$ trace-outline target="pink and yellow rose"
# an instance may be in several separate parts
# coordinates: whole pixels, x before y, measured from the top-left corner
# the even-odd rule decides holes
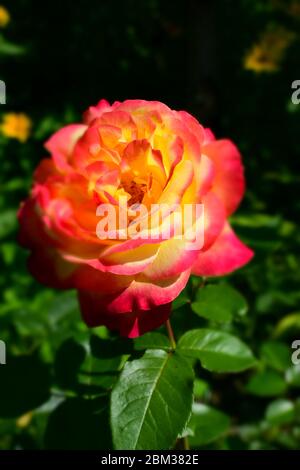
[[[245,185],[243,169],[239,152],[230,140],[216,140],[211,131],[204,128],[189,114],[183,111],[173,111],[161,102],[133,100],[111,104],[102,99],[97,105],[89,108],[83,116],[83,123],[66,126],[53,135],[45,145],[52,157],[42,160],[34,174],[34,182],[30,197],[23,204],[19,212],[21,244],[30,249],[29,267],[33,275],[41,282],[51,287],[64,289],[77,288],[83,318],[89,326],[105,325],[111,329],[116,329],[124,336],[135,337],[159,326],[168,319],[172,302],[184,288],[191,274],[202,276],[217,276],[227,274],[247,263],[254,253],[237,238],[227,219],[237,208],[243,196]],[[195,250],[189,249],[187,241],[173,236],[154,238],[150,232],[148,238],[100,239],[95,231],[100,218],[96,214],[99,204],[110,204],[117,207],[121,197],[126,197],[129,205],[142,203],[147,207],[154,203],[180,204],[202,204],[204,208],[204,245]],[[163,222],[157,229],[163,232]]]

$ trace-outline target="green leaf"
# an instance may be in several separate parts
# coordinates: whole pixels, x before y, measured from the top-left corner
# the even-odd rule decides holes
[[[116,449],[132,450],[137,449],[150,450],[169,449],[174,443],[177,437],[183,430],[189,418],[192,404],[193,378],[193,371],[189,362],[178,354],[159,350],[147,351],[142,358],[131,362],[127,362],[112,393],[111,402],[111,419],[114,444]]]
[[[68,389],[72,389],[77,383],[77,377],[78,371],[85,358],[86,354],[86,350],[83,346],[79,344],[71,338],[63,343],[60,347],[56,354],[54,367],[55,371],[56,380],[60,387]]]
[[[230,420],[227,415],[207,405],[198,403],[194,403],[193,407],[192,416],[188,425],[189,442],[192,447],[196,447],[205,445],[214,441],[221,437],[228,429],[230,425]]]
[[[287,387],[285,382],[282,376],[278,373],[272,370],[264,370],[266,371],[259,372],[252,376],[246,387],[247,391],[252,394],[263,397],[269,397],[280,395],[285,392]]]
[[[0,36],[0,55],[2,55],[15,56],[24,54],[25,50],[26,49],[21,46],[17,45],[8,41],[1,35]]]
[[[100,359],[105,359],[114,358],[123,355],[131,354],[133,351],[133,345],[131,340],[123,338],[104,339],[92,334],[90,342],[91,351],[94,356]]]
[[[199,290],[197,294],[196,301],[192,303],[192,310],[200,316],[214,321],[223,322],[227,322],[231,321],[233,316],[239,315],[241,316],[246,314],[248,307],[245,299],[237,290],[227,284],[221,284],[217,285],[209,285]]]
[[[194,390],[193,388],[194,397],[200,399],[198,398],[203,398],[205,394],[209,391],[209,384],[205,381],[201,379],[197,378],[196,378],[194,382]]]
[[[92,400],[86,400],[82,398],[69,398],[58,406],[51,414],[48,421],[44,439],[46,449],[75,450],[93,450],[100,449],[107,450],[112,448],[111,436],[109,424],[108,401],[107,397],[103,397]]]
[[[82,363],[78,373],[78,388],[82,393],[93,394],[99,394],[102,390],[106,390],[112,388],[116,381],[123,362],[122,356],[101,359],[93,356],[89,345],[86,345],[86,356],[84,362]]]
[[[168,350],[171,348],[170,343],[167,337],[164,335],[160,333],[155,332],[145,333],[144,335],[139,337],[134,340],[134,349],[136,350],[157,349],[161,349]]]
[[[69,338],[60,347],[57,352],[55,359],[55,374],[56,382],[60,388],[70,390],[82,394],[90,396],[97,396],[113,386],[119,373],[122,362],[122,356],[108,356],[101,358],[95,357],[92,353],[90,345],[85,341],[81,343]]]
[[[16,211],[12,209],[8,209],[0,213],[0,239],[4,238],[9,235],[16,229],[17,225],[17,220]]]
[[[227,333],[210,329],[199,329],[189,331],[182,336],[178,344],[178,350],[189,356],[197,358],[201,361],[201,365],[208,370],[215,372],[237,372],[242,371],[254,365],[256,361],[250,349],[239,339]]]
[[[268,341],[263,344],[261,350],[261,356],[264,362],[268,365],[276,370],[280,371],[284,371],[288,368],[291,363],[291,355],[289,347],[285,344],[277,341]]]
[[[295,417],[295,407],[293,402],[289,400],[283,399],[279,399],[274,401],[269,404],[266,410],[266,418],[269,423],[275,425],[280,425],[289,423],[293,421]]]
[[[77,296],[75,291],[68,291],[62,293],[56,294],[54,299],[49,304],[48,315],[50,326],[52,330],[61,329],[64,322],[68,320],[70,317],[74,320],[77,314],[79,318],[79,310]]]
[[[39,406],[48,400],[50,393],[50,378],[49,369],[47,365],[41,361],[37,354],[29,356],[22,356],[8,357],[5,365],[0,367],[0,416],[5,418],[12,417],[17,417]]]
[[[172,311],[174,311],[180,308],[190,302],[186,289],[173,301],[172,306]]]
[[[293,365],[286,370],[285,378],[287,382],[290,386],[300,388],[300,365]]]
[[[291,333],[295,334],[295,330],[300,332],[300,312],[294,312],[282,318],[278,323],[275,328],[273,333],[273,337],[276,338],[283,335]]]

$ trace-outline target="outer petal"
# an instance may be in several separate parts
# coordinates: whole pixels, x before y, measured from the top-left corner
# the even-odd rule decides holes
[[[197,138],[200,144],[202,144],[205,138],[205,130],[193,116],[185,111],[179,111],[178,114],[189,130],[193,132],[193,133]]]
[[[227,215],[232,214],[237,208],[243,196],[245,188],[244,173],[240,153],[234,144],[229,140],[223,139],[210,142],[202,148],[202,153],[209,157],[214,162],[215,168],[215,176],[213,186],[213,190],[220,198],[226,207]]]
[[[87,126],[80,124],[72,124],[64,127],[57,132],[46,142],[45,147],[52,155],[57,168],[64,170],[69,169],[68,158],[72,152],[75,145],[77,141],[83,134],[86,130]]]
[[[239,240],[227,222],[226,223],[223,230],[211,248],[204,252],[200,253],[192,269],[193,274],[201,276],[219,276],[228,274],[248,263],[254,255],[253,251],[250,249]]]
[[[198,194],[200,198],[202,197],[210,191],[213,185],[215,176],[215,167],[213,161],[209,158],[206,155],[202,154],[201,159],[198,170],[199,176],[200,174],[200,183],[199,187]]]
[[[88,110],[84,112],[83,117],[83,121],[87,124],[89,125],[94,119],[98,118],[105,112],[109,111],[111,108],[109,102],[104,99],[103,99],[98,102],[96,106],[92,106],[88,108]]]
[[[80,298],[85,320],[90,325],[102,324],[102,315],[113,315],[117,314],[121,315],[142,310],[151,310],[161,305],[168,304],[174,300],[185,287],[190,275],[190,270],[187,270],[177,277],[155,283],[151,282],[146,276],[140,275],[135,278],[130,284],[117,292],[108,295],[100,291],[92,293],[88,290],[80,290]],[[92,311],[89,309],[91,302],[95,303],[95,307]],[[85,302],[87,299],[87,305]]]
[[[208,143],[216,140],[215,136],[211,130],[212,129],[206,128],[204,128],[204,144],[206,144]]]
[[[42,247],[33,250],[29,258],[28,263],[29,269],[33,276],[41,283],[53,288],[62,289],[67,289],[74,288],[90,292],[98,296],[102,293],[108,296],[113,296],[117,295],[131,284],[134,279],[132,276],[122,276],[109,273],[104,273],[87,265],[83,264],[71,263],[61,257],[57,250],[49,248],[46,250]]]
[[[133,312],[120,314],[116,313],[112,314],[105,311],[101,311],[93,296],[88,293],[79,292],[79,298],[82,314],[85,321],[90,327],[104,325],[112,330],[118,330],[121,336],[132,338],[137,337],[160,326],[169,318],[171,309],[171,303],[152,308],[151,310],[137,310]]]
[[[48,249],[46,250],[41,248],[39,249],[35,249],[31,254],[28,260],[28,268],[31,273],[37,280],[39,282],[50,287],[57,289],[69,289],[74,287],[73,282],[73,276],[76,270],[77,266],[66,262],[59,256],[56,250]]]
[[[135,99],[136,100],[127,100],[123,102],[116,105],[116,109],[125,111],[131,113],[135,115],[138,114],[142,114],[142,115],[146,113],[152,116],[154,112],[158,112],[160,116],[164,116],[172,113],[170,108],[164,104],[158,101],[151,101]]]
[[[204,246],[203,251],[207,250],[215,241],[220,234],[224,226],[226,220],[226,216],[223,204],[218,197],[212,192],[210,192],[202,198],[202,203],[204,206]]]
[[[112,329],[118,329],[123,336],[134,337],[138,336],[163,324],[169,316],[171,303],[178,295],[185,286],[188,280],[190,273],[190,269],[173,280],[163,281],[158,284],[151,283],[146,277],[142,275],[138,277],[127,287],[115,294],[107,295],[102,295],[98,293],[84,290],[79,290],[79,298],[82,314],[85,321],[90,327],[94,326],[105,325]]]

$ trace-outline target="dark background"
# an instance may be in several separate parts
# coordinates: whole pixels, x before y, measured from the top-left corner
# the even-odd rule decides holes
[[[299,31],[299,18],[284,13],[282,9],[270,9],[270,1],[230,0],[165,0],[126,0],[54,1],[15,0],[9,8],[14,21],[7,32],[8,38],[23,45],[27,52],[14,60],[0,60],[1,76],[7,83],[9,106],[15,110],[25,110],[38,121],[48,113],[62,116],[70,107],[75,115],[103,97],[110,101],[137,98],[161,100],[176,109],[187,109],[199,118],[207,127],[212,127],[219,137],[228,136],[238,143],[245,156],[250,188],[254,185],[272,213],[277,213],[279,208],[296,217],[295,205],[287,204],[281,194],[274,202],[273,196],[282,192],[282,181],[268,189],[262,169],[293,175],[298,166],[297,151],[299,152],[299,112],[288,113],[286,108],[291,94],[291,83],[300,75],[299,42],[295,41],[285,55],[279,74],[258,74],[243,70],[243,57],[268,24],[278,24],[294,31]],[[289,189],[296,200],[296,188],[298,181],[292,181]]]
[[[59,417],[47,425],[48,416],[59,402],[53,403],[45,412],[30,413],[48,398],[50,382],[56,391],[59,381],[53,370],[56,355],[71,333],[80,337],[88,334],[81,322],[73,293],[58,293],[38,285],[26,271],[26,254],[16,243],[16,209],[29,190],[33,169],[44,154],[43,143],[51,133],[66,123],[78,121],[83,110],[103,97],[110,101],[137,98],[162,101],[174,109],[184,109],[192,113],[207,127],[211,127],[217,136],[231,138],[241,150],[246,171],[247,191],[243,204],[232,221],[238,233],[256,252],[255,260],[248,266],[230,277],[230,282],[243,293],[249,305],[248,316],[232,328],[250,345],[260,360],[258,384],[248,387],[249,373],[241,377],[203,377],[206,401],[230,415],[233,423],[230,435],[209,445],[218,448],[300,448],[300,416],[266,426],[265,409],[275,399],[290,400],[299,413],[300,372],[290,361],[292,341],[300,337],[300,253],[299,212],[300,106],[291,104],[292,82],[300,77],[299,15],[288,8],[296,1],[248,0],[163,0],[54,0],[48,1],[16,0],[2,3],[11,13],[11,23],[0,32],[7,42],[23,47],[24,53],[2,53],[0,44],[0,78],[7,84],[7,104],[0,107],[0,117],[7,112],[24,112],[32,118],[33,128],[29,140],[25,144],[0,136],[1,179],[0,198],[1,276],[0,338],[6,341],[14,368],[0,384],[0,447],[5,448],[39,448],[44,446],[45,427],[52,446],[84,448],[86,435],[79,434],[73,443],[53,444],[51,433],[59,435]],[[284,28],[295,33],[295,40],[285,51],[277,71],[270,73],[244,69],[244,57],[268,27]],[[87,421],[86,404],[76,403],[83,423]],[[264,345],[271,343],[272,357],[264,352]],[[14,391],[23,387],[27,383],[22,399]],[[180,335],[180,322],[174,313],[175,328]],[[27,379],[26,366],[32,375],[31,385]],[[88,421],[87,428],[93,429],[94,422]],[[24,414],[28,421],[18,421]],[[0,380],[4,369],[0,366]]]

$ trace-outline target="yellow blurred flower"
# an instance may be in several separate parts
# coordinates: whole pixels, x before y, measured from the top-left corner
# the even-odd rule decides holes
[[[271,5],[272,3],[273,8],[278,9],[283,11],[290,16],[291,16],[297,19],[300,19],[300,0],[291,0],[287,2],[286,0],[271,0]]]
[[[28,138],[30,134],[32,123],[30,119],[26,114],[22,113],[8,113],[3,116],[3,122],[0,128],[4,136],[11,138],[15,138],[21,142],[25,142]]]
[[[16,423],[17,427],[22,428],[23,428],[27,427],[30,423],[32,419],[33,414],[32,412],[28,412],[17,419]]]
[[[0,28],[6,27],[10,20],[10,15],[6,8],[0,5]]]
[[[278,71],[285,52],[288,47],[296,38],[296,34],[282,27],[277,27],[276,29],[268,30],[263,33],[258,43],[254,44],[252,48],[249,50],[244,59],[244,69],[251,70],[257,73],[264,73],[262,72],[270,73]]]
[[[287,11],[290,15],[299,19],[300,17],[300,2],[299,0],[295,0],[290,3],[290,4]]]

